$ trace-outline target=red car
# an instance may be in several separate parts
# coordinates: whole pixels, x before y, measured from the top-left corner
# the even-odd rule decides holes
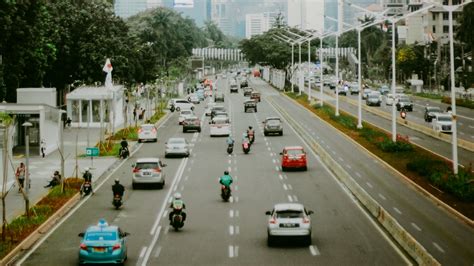
[[[282,171],[285,171],[290,168],[294,168],[301,169],[305,171],[307,170],[307,162],[306,153],[303,148],[304,147],[298,146],[289,146],[284,148],[280,155],[282,155],[282,160],[281,158],[282,166]]]

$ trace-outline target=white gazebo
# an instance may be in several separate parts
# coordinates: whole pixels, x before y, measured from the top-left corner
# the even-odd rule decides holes
[[[124,120],[123,110],[124,108],[124,87],[120,85],[116,85],[108,87],[79,87],[66,95],[67,107],[67,117],[71,119],[71,127],[94,127],[96,128],[107,125],[111,131],[115,131],[115,128],[123,124]]]

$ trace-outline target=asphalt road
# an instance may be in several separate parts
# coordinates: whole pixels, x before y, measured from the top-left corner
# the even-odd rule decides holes
[[[432,137],[404,126],[397,124],[397,133],[409,137],[410,141],[434,152],[448,159],[452,159],[452,144]],[[474,112],[464,108],[459,111],[464,114],[463,119],[461,116],[459,119],[461,126],[457,128],[466,132],[462,135],[459,131],[458,137],[463,138],[469,141],[474,141],[474,138],[469,137],[470,132],[469,129],[474,126]],[[391,132],[391,121],[362,109],[362,120],[376,125],[390,132]],[[425,100],[415,100],[419,103],[414,108],[414,112],[408,112],[408,115],[407,119],[425,126],[431,127],[431,123],[425,122],[423,118],[423,108],[421,108],[422,103],[426,104]],[[458,163],[466,167],[474,163],[474,152],[458,147]],[[340,95],[339,105],[340,109],[350,113],[357,117],[358,112],[357,106],[340,99],[344,97],[350,97],[355,100],[357,99],[357,95],[347,96]],[[330,95],[324,94],[325,100],[329,100],[335,106],[335,99],[329,96],[335,96],[333,91],[326,87],[325,90]],[[378,108],[387,112],[391,113],[391,106],[385,106],[385,102],[383,102],[381,107],[370,107],[373,108]],[[319,87],[317,90],[313,89],[313,96],[320,97]],[[361,105],[365,105],[365,100],[363,100]],[[444,111],[442,104],[438,104]],[[430,102],[430,105],[437,105],[431,102]]]
[[[265,116],[278,115],[267,99],[294,109],[297,119],[311,120],[306,126],[320,127],[309,114],[289,101],[278,96],[274,90],[256,84],[264,96],[257,113],[243,113],[243,93],[230,95],[225,91],[225,102],[231,115],[233,133],[237,141],[233,156],[227,156],[225,138],[209,138],[208,118],[203,120],[203,129],[201,133],[183,133],[177,123],[177,114],[173,114],[159,130],[159,143],[146,143],[108,177],[103,178],[104,185],[97,189],[96,195],[86,198],[59,226],[20,261],[22,265],[76,265],[80,239],[76,235],[103,218],[131,233],[128,239],[128,265],[315,265],[357,265],[378,264],[398,265],[410,263],[396,246],[339,183],[289,126],[285,125],[283,137],[264,137],[260,126]],[[266,211],[278,202],[302,202],[308,209],[316,211],[313,217],[313,245],[306,247],[291,245],[268,248],[266,244]],[[166,159],[167,182],[163,190],[131,190],[131,165],[137,157],[164,156],[164,141],[173,136],[184,136],[194,145],[190,157],[181,159]],[[307,172],[281,172],[279,153],[286,145],[303,145],[308,150],[309,168]],[[186,203],[188,218],[183,229],[179,232],[171,231],[167,221],[169,199],[175,190],[181,192]],[[228,168],[234,178],[232,201],[225,203],[220,200],[218,178]],[[127,188],[124,207],[117,211],[111,205],[112,196],[110,185],[117,176]],[[256,141],[247,156],[239,149],[241,133],[251,124],[256,128]],[[203,113],[203,102],[197,109],[198,117]],[[227,87],[219,84],[220,89]],[[335,134],[330,131],[323,134]]]

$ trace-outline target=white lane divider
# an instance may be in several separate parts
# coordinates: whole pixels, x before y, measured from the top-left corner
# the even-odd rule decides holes
[[[341,157],[337,158],[339,159],[339,161],[343,162],[345,160]]]
[[[351,165],[347,165],[345,166],[349,169],[352,169]]]
[[[167,217],[168,213],[168,210],[165,210],[162,217],[164,218]]]
[[[232,218],[234,217],[234,210],[229,210],[229,217]]]
[[[232,203],[234,202],[234,198],[232,195],[229,199],[229,202]]]
[[[153,238],[150,246],[148,247],[143,260],[142,262],[142,266],[146,266],[147,264],[147,262],[156,243],[160,234],[161,230],[161,226],[158,226],[158,227],[155,234]]]
[[[283,176],[280,174],[278,175],[280,180],[283,180]]]
[[[276,160],[274,159],[272,159],[272,161],[275,165],[276,164]]]
[[[442,253],[445,253],[444,249],[435,242],[433,242],[433,244],[435,247],[436,248]]]
[[[416,224],[412,222],[411,224],[417,231],[421,231],[421,228]]]
[[[373,185],[371,183],[367,182],[365,183],[371,188],[373,188]]]
[[[393,208],[397,213],[401,215],[402,213],[398,208],[394,207]]]
[[[386,200],[386,197],[383,195],[379,193],[378,195],[381,199]]]
[[[362,177],[360,173],[356,172],[355,173],[360,179]]]
[[[239,247],[237,246],[229,245],[228,252],[229,250],[229,257],[232,258],[237,257],[238,255],[238,249]]]
[[[238,185],[235,185],[234,188],[235,191],[239,190],[238,189]]]
[[[234,227],[235,226],[231,225],[229,227],[229,233],[231,236],[234,235]]]
[[[279,167],[277,166],[275,167],[276,171],[279,171]]]
[[[154,255],[155,258],[158,258],[160,254],[162,248],[159,246],[158,246]]]
[[[271,148],[269,147],[267,147],[268,151],[271,151]]]
[[[336,152],[335,151],[331,151],[333,155],[336,155]]]
[[[283,186],[284,190],[288,190],[288,188],[286,184],[283,184]]]
[[[231,164],[231,159],[230,160],[229,158],[228,163]]]
[[[293,202],[293,197],[292,199],[291,195],[287,195],[289,202]]]
[[[310,245],[309,248],[310,251],[313,256],[319,256],[320,254],[320,252],[318,248],[316,248],[318,247],[314,245]]]
[[[141,251],[140,252],[139,258],[142,259],[144,256],[146,252],[147,248],[148,247],[142,247]]]

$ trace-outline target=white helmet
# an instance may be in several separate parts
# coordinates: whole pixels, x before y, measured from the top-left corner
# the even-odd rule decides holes
[[[174,194],[174,199],[177,200],[181,199],[182,198],[181,194],[177,192],[177,193]]]
[[[90,169],[89,167],[85,167],[84,169],[87,173]]]

